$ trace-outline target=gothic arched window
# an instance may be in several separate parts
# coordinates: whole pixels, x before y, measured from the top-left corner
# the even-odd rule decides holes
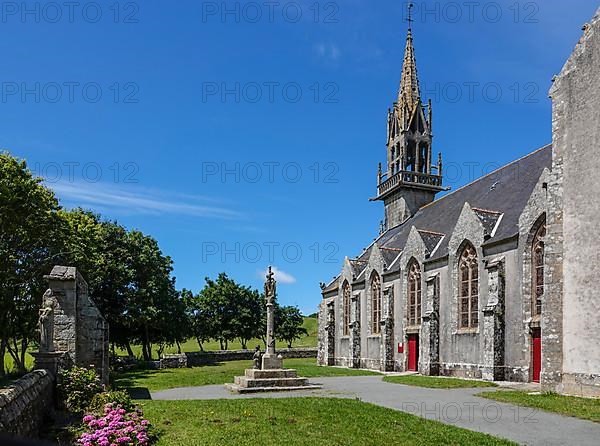
[[[479,278],[477,253],[473,245],[467,244],[464,248],[460,256],[458,266],[459,296],[459,328],[476,328],[478,325],[478,292]]]
[[[374,334],[380,334],[381,307],[382,309],[381,294],[381,283],[379,275],[375,272],[374,272],[371,279],[371,332]]]
[[[351,318],[350,312],[351,306],[351,292],[350,285],[345,280],[342,288],[343,298],[343,332],[344,336],[349,335]]]
[[[546,228],[545,224],[541,224],[534,236],[532,244],[532,281],[533,315],[541,315],[542,311],[542,299],[544,292],[544,257],[545,249],[544,238],[546,234]]]
[[[421,271],[418,263],[416,260],[411,263],[408,272],[408,325],[419,325],[421,321]]]

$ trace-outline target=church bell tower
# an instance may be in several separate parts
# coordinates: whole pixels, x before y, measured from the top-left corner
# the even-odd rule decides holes
[[[432,202],[439,191],[446,190],[442,185],[442,163],[440,153],[434,166],[432,158],[432,105],[430,100],[425,106],[421,100],[412,35],[410,12],[411,4],[409,8],[409,23],[400,86],[397,100],[388,112],[387,125],[387,169],[384,173],[380,163],[377,176],[377,196],[372,201],[380,200],[384,202],[385,210],[385,219],[382,225],[382,230],[386,230],[401,224],[413,215],[422,207]]]

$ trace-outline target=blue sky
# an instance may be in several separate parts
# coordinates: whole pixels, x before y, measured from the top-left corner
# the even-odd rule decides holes
[[[382,204],[367,201],[375,194],[377,163],[385,159],[386,110],[396,98],[406,33],[406,2],[382,1],[211,2],[146,0],[142,2],[84,2],[70,8],[59,2],[4,2],[1,7],[0,148],[25,159],[55,189],[64,207],[83,206],[155,237],[174,262],[178,288],[201,289],[205,278],[224,270],[238,281],[260,288],[264,269],[271,263],[279,270],[279,296],[282,303],[298,305],[306,313],[315,311],[320,298],[319,283],[337,275],[345,255],[355,256],[375,238],[383,213]],[[455,188],[551,141],[551,106],[548,94],[552,76],[558,73],[580,36],[583,23],[591,18],[598,6],[596,1],[548,2],[415,2],[413,30],[422,95],[433,100],[434,151],[444,153],[448,185]]]

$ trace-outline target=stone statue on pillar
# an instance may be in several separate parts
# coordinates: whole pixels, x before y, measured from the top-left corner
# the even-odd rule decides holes
[[[39,351],[42,352],[49,353],[54,352],[54,316],[55,302],[51,295],[51,290],[49,290],[44,294],[42,306],[39,311],[38,327],[40,335],[40,342]]]
[[[260,349],[260,346],[256,346],[255,351],[253,355],[253,359],[254,369],[260,370],[261,368],[262,357],[263,355]]]
[[[267,314],[267,350],[262,359],[262,370],[277,369],[283,369],[283,364],[282,357],[276,354],[275,343],[275,310],[276,288],[276,283],[271,265],[269,267],[264,289],[265,293],[266,306]]]
[[[42,304],[38,312],[38,327],[37,332],[39,335],[39,351],[30,353],[35,357],[35,368],[42,369],[48,370],[55,377],[58,373],[59,367],[63,360],[65,352],[60,351],[56,351],[55,344],[56,335],[55,318],[57,312],[60,312],[59,304],[52,290],[48,289],[44,294],[42,300]]]

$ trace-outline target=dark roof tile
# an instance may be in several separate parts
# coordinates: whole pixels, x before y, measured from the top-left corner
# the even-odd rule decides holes
[[[503,240],[518,234],[518,220],[544,168],[551,168],[552,146],[547,145],[467,185],[436,200],[420,209],[416,214],[402,224],[387,231],[377,241],[378,246],[385,248],[403,249],[412,226],[424,231],[446,234],[432,258],[439,258],[447,255],[448,241],[465,203],[468,202],[482,221],[483,227],[491,233],[502,213],[502,218],[492,240]],[[429,247],[436,241],[432,238],[424,243]]]

